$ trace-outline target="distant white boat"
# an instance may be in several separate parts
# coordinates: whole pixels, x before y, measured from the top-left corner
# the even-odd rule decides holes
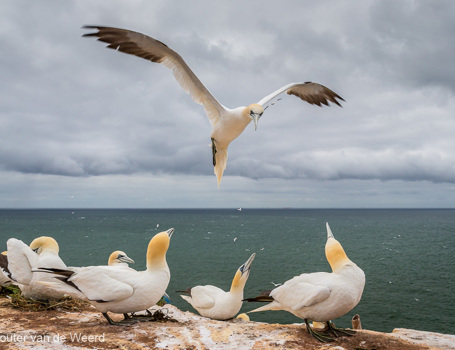
[[[242,211],[242,208],[238,208],[237,211]]]

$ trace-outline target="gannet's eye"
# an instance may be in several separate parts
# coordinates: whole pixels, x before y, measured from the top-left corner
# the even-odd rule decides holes
[[[245,266],[243,264],[239,269],[241,272],[242,274],[244,271]]]

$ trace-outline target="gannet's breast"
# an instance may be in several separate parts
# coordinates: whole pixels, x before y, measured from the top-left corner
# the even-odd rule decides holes
[[[223,147],[227,147],[235,139],[240,135],[251,121],[251,118],[242,114],[244,114],[245,107],[239,107],[234,109],[227,109],[220,114],[221,115],[217,122],[213,124],[213,128],[211,136],[213,138],[216,140],[218,146]]]
[[[304,274],[297,276],[286,282],[281,286],[273,290],[270,295],[276,300],[272,303],[279,303],[278,309],[282,309],[292,313],[296,316],[300,318],[323,322],[338,318],[347,313],[357,305],[362,295],[365,283],[365,274],[358,266],[353,263],[346,266],[338,273],[329,273],[323,272]]]

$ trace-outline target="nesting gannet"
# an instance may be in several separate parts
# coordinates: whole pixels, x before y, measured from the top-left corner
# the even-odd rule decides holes
[[[308,320],[327,322],[328,329],[333,335],[338,336],[338,332],[350,335],[352,331],[343,330],[335,328],[331,320],[342,316],[354,308],[361,299],[365,283],[365,274],[357,265],[348,258],[342,246],[334,237],[327,222],[327,240],[325,248],[326,257],[332,269],[331,273],[323,272],[305,273],[288,280],[282,285],[255,298],[245,300],[250,301],[262,301],[271,303],[249,312],[254,312],[270,310],[285,310],[304,320],[307,327],[308,332],[321,341],[331,340],[332,338],[313,331],[309,325]]]
[[[72,296],[89,300],[103,315],[110,324],[119,324],[111,319],[107,312],[126,314],[145,310],[156,304],[164,294],[170,280],[170,271],[166,259],[166,255],[174,229],[172,228],[155,235],[149,242],[146,257],[146,270],[139,271],[123,266],[98,266],[80,267],[74,271],[70,269],[45,269],[55,276],[57,282],[47,284],[59,291]]]
[[[207,89],[189,67],[180,55],[161,42],[143,34],[128,30],[116,28],[99,26],[83,26],[87,29],[97,29],[97,32],[84,34],[83,37],[97,37],[99,41],[107,43],[109,48],[146,59],[157,63],[161,63],[172,71],[176,80],[185,91],[190,94],[194,101],[204,106],[205,111],[212,126],[211,142],[212,152],[212,160],[219,187],[221,179],[227,163],[227,149],[230,143],[240,135],[252,120],[256,131],[259,119],[268,105],[274,98],[283,93],[294,95],[311,104],[322,105],[327,105],[331,102],[341,106],[337,99],[345,101],[339,95],[326,87],[317,83],[310,82],[302,83],[291,83],[284,86],[261,99],[256,103],[251,104],[247,107],[240,107],[232,109],[223,106]]]
[[[59,246],[55,239],[51,237],[43,236],[33,240],[29,246],[20,240],[11,237],[7,242],[8,262],[8,268],[10,272],[12,282],[19,286],[24,297],[39,300],[50,300],[61,299],[64,295],[41,283],[43,281],[53,281],[52,277],[45,273],[39,272],[33,272],[39,268],[53,268],[66,269],[66,265],[59,256]]]
[[[114,251],[109,257],[108,262],[108,266],[124,266],[128,267],[129,262],[130,263],[134,263],[134,260],[128,257],[126,253],[122,251]]]
[[[241,309],[243,296],[243,290],[249,276],[250,268],[255,256],[254,252],[247,261],[242,265],[237,270],[231,285],[230,291],[226,292],[215,286],[210,285],[198,286],[189,288],[187,292],[190,295],[181,295],[181,297],[194,307],[201,315],[212,319],[221,320],[225,320],[233,318],[239,311]]]
[[[5,251],[0,254],[0,287],[3,286],[7,286],[11,284],[10,271],[9,273],[8,265],[7,252]]]

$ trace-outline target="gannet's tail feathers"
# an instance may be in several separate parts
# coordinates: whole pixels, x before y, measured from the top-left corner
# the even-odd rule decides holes
[[[242,301],[253,302],[268,302],[268,304],[255,309],[247,312],[249,313],[269,310],[277,310],[281,309],[276,301],[270,296],[271,290],[270,290],[262,292],[259,296],[256,297],[243,299]]]
[[[269,290],[261,293],[259,296],[251,298],[246,298],[241,301],[254,302],[270,302],[274,301],[273,297],[270,296],[271,290]]]
[[[219,188],[222,177],[227,164],[228,153],[227,149],[217,148],[216,151],[215,160],[216,158],[216,163],[214,167],[214,172],[217,178],[218,188]]]

